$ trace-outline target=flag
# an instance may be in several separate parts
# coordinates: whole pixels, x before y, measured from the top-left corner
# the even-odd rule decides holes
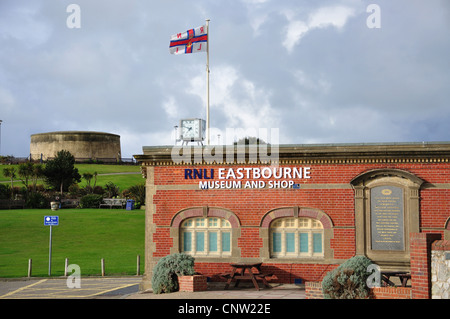
[[[206,26],[201,26],[196,28],[189,30],[183,33],[179,33],[171,36],[169,51],[172,54],[184,54],[202,52],[206,52],[207,48],[208,35]]]

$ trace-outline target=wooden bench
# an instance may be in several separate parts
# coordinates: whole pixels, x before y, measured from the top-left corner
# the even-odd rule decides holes
[[[3,199],[1,200],[0,201],[0,209],[20,209],[18,208],[24,209],[25,207],[25,200],[17,200]]]
[[[79,205],[79,200],[77,199],[64,199],[66,200],[61,200],[61,208],[77,208]]]
[[[99,205],[99,208],[107,207],[108,208],[125,208],[126,204],[126,199],[106,199],[106,198],[102,200],[104,201]]]

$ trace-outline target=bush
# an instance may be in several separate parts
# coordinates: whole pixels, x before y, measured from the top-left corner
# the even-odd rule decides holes
[[[108,198],[112,198],[116,197],[120,195],[120,189],[117,185],[112,182],[107,182],[105,186],[105,191],[106,195]]]
[[[81,208],[98,208],[101,203],[102,203],[103,199],[102,195],[92,194],[88,194],[90,195],[86,195],[81,198],[80,203]]]
[[[136,207],[141,207],[139,206],[145,204],[145,192],[146,194],[144,182],[143,183],[131,186],[128,190],[123,191],[124,196],[134,199]]]
[[[28,194],[26,201],[26,207],[29,208],[37,208],[42,209],[51,207],[50,206],[50,201],[42,193],[36,192],[37,193],[32,193]]]
[[[98,185],[93,188],[93,192],[94,194],[103,195],[104,193],[103,187],[102,186],[98,186]]]
[[[174,292],[179,289],[177,276],[191,275],[195,275],[194,266],[194,259],[193,257],[183,253],[176,253],[164,257],[159,260],[153,271],[152,284],[153,293],[157,294]]]
[[[366,283],[367,279],[370,274],[367,270],[368,266],[373,263],[371,260],[364,256],[356,256],[346,261],[335,269],[326,274],[322,282],[322,289],[325,299],[359,299],[368,298],[369,290]]]
[[[75,196],[81,195],[79,194],[81,193],[80,188],[78,184],[73,184],[69,186],[68,190],[70,195]]]
[[[6,184],[0,184],[0,199],[10,199],[11,195],[10,195],[11,193],[10,186]]]

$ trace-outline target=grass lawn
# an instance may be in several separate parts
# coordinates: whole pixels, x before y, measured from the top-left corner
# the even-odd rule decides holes
[[[78,168],[80,175],[87,172],[92,173],[96,172],[100,175],[97,176],[97,185],[104,187],[108,182],[112,182],[120,187],[121,192],[122,191],[134,185],[143,183],[144,181],[140,172],[140,166],[136,165],[118,165],[96,164],[76,164],[75,167]],[[15,167],[17,176],[18,165],[0,165],[0,182],[10,181],[11,180],[3,175],[3,168],[10,167]],[[22,187],[23,185],[18,176],[15,179],[14,186]],[[83,187],[87,184],[86,180],[82,178],[78,186]],[[95,183],[93,178],[91,181],[91,187]],[[37,183],[42,185],[43,180]],[[128,174],[130,173],[139,173],[137,174]],[[111,175],[102,175],[104,174],[113,174]]]
[[[82,276],[101,274],[101,259],[105,259],[105,269],[106,275],[135,275],[137,254],[141,256],[141,273],[144,268],[144,210],[134,210],[130,211],[113,209],[65,209],[52,212],[50,209],[27,209],[23,210],[0,210],[0,277],[27,277],[28,259],[32,259],[33,270],[32,277],[43,277],[48,276],[49,238],[49,226],[44,226],[44,215],[59,215],[59,226],[52,226],[52,276],[63,276],[65,258],[69,258],[69,264],[76,264],[80,266]]]

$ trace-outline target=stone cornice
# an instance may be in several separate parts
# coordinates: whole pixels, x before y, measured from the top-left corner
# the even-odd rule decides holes
[[[164,165],[207,165],[258,164],[347,164],[368,163],[372,164],[381,163],[448,163],[450,158],[450,142],[426,142],[422,143],[388,143],[382,144],[378,143],[358,144],[337,144],[295,145],[261,146],[262,154],[268,153],[269,155],[262,159],[259,157],[255,158],[254,154],[259,154],[257,146],[246,147],[242,145],[236,146],[225,145],[213,146],[178,146],[178,155],[189,154],[184,161],[173,161],[172,156],[173,146],[143,146],[143,154],[134,156],[138,162],[145,166]],[[278,151],[278,157],[270,155],[270,151]],[[217,152],[221,152],[223,156],[215,156]],[[227,158],[226,153],[231,154],[231,160]],[[210,154],[209,159],[201,154]]]

